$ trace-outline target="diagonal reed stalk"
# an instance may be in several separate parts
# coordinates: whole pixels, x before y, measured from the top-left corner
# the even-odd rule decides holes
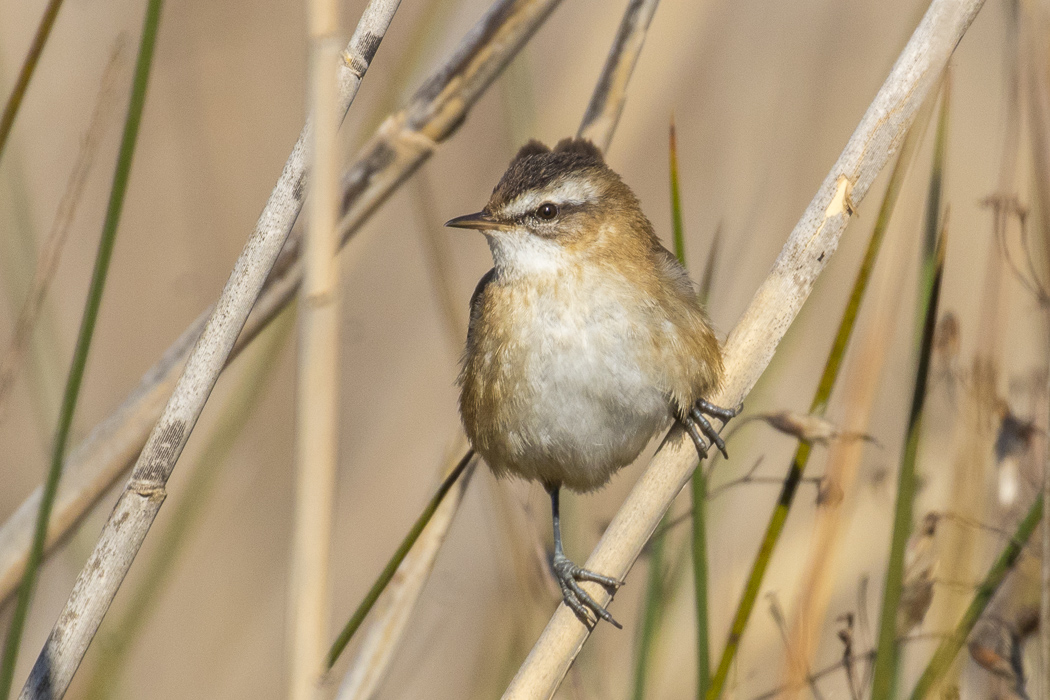
[[[911,700],[923,700],[929,696],[937,683],[941,680],[997,590],[1020,557],[1029,539],[1042,517],[1044,500],[1041,493],[1031,506],[1012,537],[990,568],[985,577],[978,586],[973,598],[957,625],[950,634],[941,641],[910,695]]]
[[[49,0],[20,71],[14,87],[5,104],[3,112],[0,116],[0,157],[3,154],[16,117],[22,103],[30,81],[33,75],[63,2],[63,0]]]
[[[894,167],[880,210],[825,364],[823,372],[809,409],[809,414],[819,416],[825,415],[830,396],[838,378],[844,356],[855,327],[857,317],[892,216],[908,168],[926,124],[919,122],[910,129]],[[731,624],[729,636],[717,669],[706,694],[707,700],[713,700],[720,696],[761,588],[764,576],[783,530],[812,452],[812,442],[800,441],[783,483],[781,492],[760,545]]]
[[[909,415],[905,446],[900,467],[891,547],[884,591],[872,688],[872,700],[888,700],[895,695],[900,648],[897,632],[897,613],[903,589],[905,551],[911,533],[914,498],[916,486],[915,465],[921,433],[924,405],[943,271],[946,242],[946,235],[943,228],[936,245],[934,274],[929,288],[921,290],[919,302],[924,321],[912,402]]]
[[[218,418],[186,480],[183,490],[185,497],[176,503],[167,526],[157,537],[156,547],[146,562],[137,586],[127,594],[127,602],[120,617],[110,616],[101,629],[96,646],[98,650],[83,696],[88,700],[103,700],[116,696],[119,674],[156,609],[156,602],[170,581],[186,542],[193,535],[215,492],[215,488],[233,449],[275,375],[273,371],[294,327],[294,305],[286,308],[260,337],[258,346],[248,353],[247,365],[238,369],[236,385],[217,413]]]
[[[781,251],[770,272],[725,344],[726,383],[720,392],[709,399],[719,405],[737,405],[754,386],[836,248],[856,205],[863,200],[876,176],[900,146],[919,109],[936,84],[950,56],[983,4],[982,0],[933,0],[880,90]],[[694,448],[682,430],[673,428],[612,521],[584,567],[615,577],[625,576],[679,491],[684,487],[696,465]],[[591,632],[564,605],[559,607],[504,694],[503,698],[547,698],[553,695]],[[590,594],[603,606],[610,600],[610,593],[595,585],[584,584]]]
[[[107,209],[85,306],[63,397],[50,465],[36,519],[34,535],[0,662],[0,699],[9,697],[22,636],[43,556],[49,522],[57,491],[70,430],[83,377],[115,243],[117,230],[126,193],[145,100],[160,18],[162,0],[151,0],[147,6],[128,108]]]
[[[290,229],[265,210],[243,249],[220,296],[186,362],[177,383],[134,466],[132,473],[102,530],[100,536],[44,646],[21,693],[23,700],[62,697],[138,552],[165,499],[167,483],[245,323],[280,252]],[[393,8],[383,0],[372,0],[356,29],[340,67],[339,119],[345,114],[391,20]],[[305,197],[305,169],[294,175],[312,130],[308,124],[297,144],[297,158],[287,165],[277,186],[299,210]]]
[[[934,151],[934,158],[929,187],[922,253],[917,317],[922,325],[918,348],[918,365],[900,469],[890,553],[883,598],[872,690],[872,700],[886,700],[895,695],[900,648],[897,630],[897,613],[903,589],[905,554],[912,527],[912,517],[916,484],[915,465],[921,432],[925,396],[944,262],[946,239],[940,206],[949,118],[950,82],[945,80]]]
[[[377,209],[443,142],[449,139],[501,70],[547,18],[561,0],[497,0],[467,34],[450,57],[436,69],[403,109],[389,117],[360,151],[342,179],[341,203],[345,214],[340,222],[341,242],[344,246]],[[182,368],[213,310],[208,308],[191,324],[146,374],[125,401],[106,419],[96,426],[65,462],[63,482],[49,532],[49,547],[70,530],[135,460],[162,411]],[[298,245],[291,239],[271,272],[266,284],[238,338],[231,357],[236,355],[294,298],[302,277]],[[299,213],[305,180],[305,126],[257,223],[258,229],[288,234]],[[0,601],[9,594],[22,570],[40,494],[38,488],[0,528]],[[360,82],[360,72],[365,64],[345,53],[340,85],[344,104]],[[373,45],[382,32],[374,27],[370,33]]]
[[[648,29],[660,0],[630,0],[625,11],[609,54],[577,133],[577,137],[588,139],[597,146],[603,153],[607,153],[626,100],[626,91],[646,37]]]

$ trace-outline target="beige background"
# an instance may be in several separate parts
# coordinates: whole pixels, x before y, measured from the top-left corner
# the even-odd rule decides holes
[[[915,0],[754,2],[667,0],[658,8],[608,161],[635,190],[660,234],[669,242],[667,127],[672,113],[677,121],[688,257],[697,279],[717,227],[724,234],[710,310],[720,334],[729,331],[878,88],[926,5]],[[574,132],[614,34],[624,2],[567,0],[420,174],[435,204],[421,215],[418,187],[405,186],[381,209],[344,254],[341,476],[333,554],[333,630],[342,625],[432,491],[438,469],[458,430],[455,380],[461,343],[451,343],[421,244],[422,229],[480,208],[519,143],[530,135],[551,142]],[[77,440],[114,408],[184,327],[217,295],[303,123],[305,72],[304,10],[299,3],[185,0],[166,3],[132,179],[74,428]],[[218,484],[122,675],[120,695],[129,698],[277,698],[285,692],[284,625],[292,492],[294,337],[277,364],[269,387],[218,479]],[[460,511],[380,698],[492,698],[510,676],[556,603],[553,593],[518,581],[506,533],[550,539],[546,498],[537,486],[497,482],[480,471]],[[0,343],[7,343],[38,245],[49,230],[113,44],[125,32],[133,55],[145,6],[139,0],[66,0],[0,166]],[[951,238],[942,304],[961,318],[964,362],[972,352],[984,264],[991,247],[991,217],[978,201],[995,190],[1004,138],[1006,22],[1003,2],[989,1],[953,58],[953,98],[945,201],[951,206]],[[868,448],[817,668],[840,657],[833,617],[855,608],[858,580],[872,576],[869,610],[875,615],[888,543],[893,481],[911,388],[914,273],[932,139],[926,137],[891,229],[903,242],[881,262],[877,279],[903,265],[904,283],[877,282],[874,291],[901,296],[901,312],[871,430],[884,447]],[[123,117],[111,121],[48,301],[33,366],[23,372],[0,428],[0,517],[6,517],[41,480],[106,202]],[[405,0],[344,127],[348,157],[389,105],[403,101],[484,11],[485,1],[446,2],[432,15],[425,1]],[[806,409],[881,197],[881,184],[861,207],[836,256],[747,407],[748,411]],[[768,591],[790,612],[815,510],[813,488],[804,485],[743,644],[733,697],[748,698],[778,684],[784,646],[768,612]],[[712,641],[718,651],[777,487],[752,485],[730,491],[711,505]],[[601,626],[582,654],[562,697],[624,698],[630,691],[646,565],[642,559],[611,609],[627,630]],[[43,571],[15,678],[23,680],[112,504],[112,494]],[[1032,416],[1028,388],[1045,355],[1037,306],[1012,280],[1007,286],[1002,388],[1021,416]],[[651,698],[687,698],[694,685],[691,585],[686,572],[669,607],[650,684]],[[582,561],[639,471],[636,464],[600,493],[567,498],[568,553]],[[916,512],[944,504],[956,408],[944,393],[935,396],[920,466],[928,479]],[[35,0],[0,4],[0,92],[7,94],[45,3]],[[491,260],[480,235],[439,229],[454,262],[450,280],[462,307]],[[795,442],[751,425],[731,445],[730,475],[764,455],[763,474],[781,474]],[[158,529],[166,527],[175,502],[188,497],[184,480],[230,391],[229,376],[217,390],[170,484],[170,496],[141,557],[151,557]],[[97,649],[91,649],[69,697],[80,698]],[[118,615],[144,567],[133,568],[112,612]],[[1030,171],[1023,155],[1017,177],[1023,202],[1030,202]],[[344,2],[344,25],[350,32],[364,2]],[[844,697],[839,675],[825,686],[827,697]],[[132,57],[125,65],[118,113],[122,112]],[[810,473],[822,473],[824,451],[818,449]],[[979,671],[968,671],[974,690],[985,686]],[[419,33],[427,39],[413,57],[409,45]],[[983,538],[986,559],[997,541]]]

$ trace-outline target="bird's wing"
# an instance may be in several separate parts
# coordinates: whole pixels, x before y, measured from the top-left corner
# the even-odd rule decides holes
[[[676,286],[679,293],[685,297],[696,298],[697,290],[686,269],[680,262],[676,256],[657,242],[654,248],[655,256],[658,264],[668,279]]]

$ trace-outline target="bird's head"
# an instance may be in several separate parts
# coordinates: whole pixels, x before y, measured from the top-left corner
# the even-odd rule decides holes
[[[635,246],[626,245],[632,238],[647,242],[653,236],[651,226],[642,213],[637,199],[616,173],[606,165],[599,149],[585,139],[564,139],[553,150],[534,139],[521,148],[496,186],[488,203],[480,212],[455,218],[447,222],[446,226],[480,230],[487,236],[499,274],[529,274],[554,270],[593,258],[626,253]]]

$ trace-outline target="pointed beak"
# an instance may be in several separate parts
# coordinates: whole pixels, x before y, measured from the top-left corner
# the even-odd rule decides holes
[[[491,230],[503,228],[503,225],[486,212],[482,211],[475,213],[457,217],[450,220],[445,223],[445,227],[451,227],[481,230]]]

